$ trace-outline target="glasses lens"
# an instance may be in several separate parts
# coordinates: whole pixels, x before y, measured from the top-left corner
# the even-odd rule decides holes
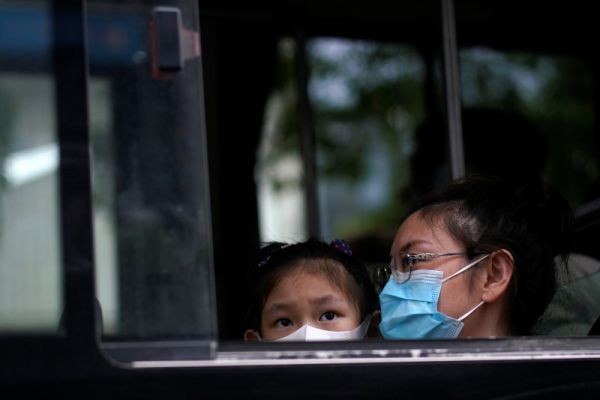
[[[403,283],[408,279],[405,276],[401,277],[399,273],[410,273],[413,265],[413,261],[410,255],[406,253],[402,252],[396,256],[391,258],[389,269],[394,278],[398,283]]]
[[[406,272],[404,273],[410,272],[414,264],[414,261],[412,256],[405,253],[401,255],[401,258],[402,272]]]

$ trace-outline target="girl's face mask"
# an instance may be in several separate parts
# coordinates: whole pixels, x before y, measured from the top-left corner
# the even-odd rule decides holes
[[[455,319],[438,311],[437,306],[442,285],[446,281],[462,273],[471,268],[488,256],[488,254],[468,264],[453,274],[444,279],[442,271],[425,269],[404,273],[400,272],[390,278],[380,295],[382,320],[379,327],[382,335],[385,339],[415,339],[438,338],[456,338],[460,333],[464,325],[462,321],[466,318],[484,303],[483,301],[460,317]]]

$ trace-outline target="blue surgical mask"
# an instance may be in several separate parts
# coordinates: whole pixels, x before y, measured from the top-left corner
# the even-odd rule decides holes
[[[411,271],[406,273],[396,272],[388,281],[380,295],[382,321],[379,326],[384,339],[428,339],[457,338],[464,325],[462,321],[466,318],[485,302],[481,302],[459,318],[452,318],[438,311],[437,306],[442,285],[446,281],[462,273],[487,257],[486,255],[460,269],[455,273],[444,279],[442,271],[425,269]]]

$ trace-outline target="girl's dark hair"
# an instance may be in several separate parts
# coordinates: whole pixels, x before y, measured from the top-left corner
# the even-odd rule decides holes
[[[558,268],[555,258],[560,255],[565,267],[572,242],[573,230],[573,214],[567,201],[541,179],[534,179],[520,185],[494,178],[472,177],[449,185],[444,189],[424,199],[413,211],[421,210],[423,216],[431,223],[442,222],[450,235],[463,244],[469,258],[500,249],[506,249],[513,255],[515,268],[509,287],[509,314],[510,328],[513,334],[530,334],[532,327],[551,301],[556,289]]]
[[[365,266],[347,251],[313,238],[304,242],[289,244],[278,242],[272,242],[261,248],[250,270],[249,279],[251,287],[251,295],[250,304],[245,323],[246,327],[260,331],[262,309],[270,293],[280,280],[288,273],[297,268],[308,268],[309,273],[316,272],[324,274],[332,283],[338,287],[352,299],[357,299],[357,304],[362,320],[368,314],[379,309],[379,303],[378,296],[370,279]],[[306,261],[318,261],[318,263],[303,263]]]

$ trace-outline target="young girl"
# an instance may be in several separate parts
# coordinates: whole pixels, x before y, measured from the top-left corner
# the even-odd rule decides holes
[[[330,245],[314,239],[295,244],[271,243],[260,250],[252,272],[253,294],[247,320],[248,329],[244,335],[245,340],[286,341],[358,340],[364,337],[370,327],[376,332],[378,312],[378,297],[364,266],[354,258],[348,245],[340,240],[334,240]]]

